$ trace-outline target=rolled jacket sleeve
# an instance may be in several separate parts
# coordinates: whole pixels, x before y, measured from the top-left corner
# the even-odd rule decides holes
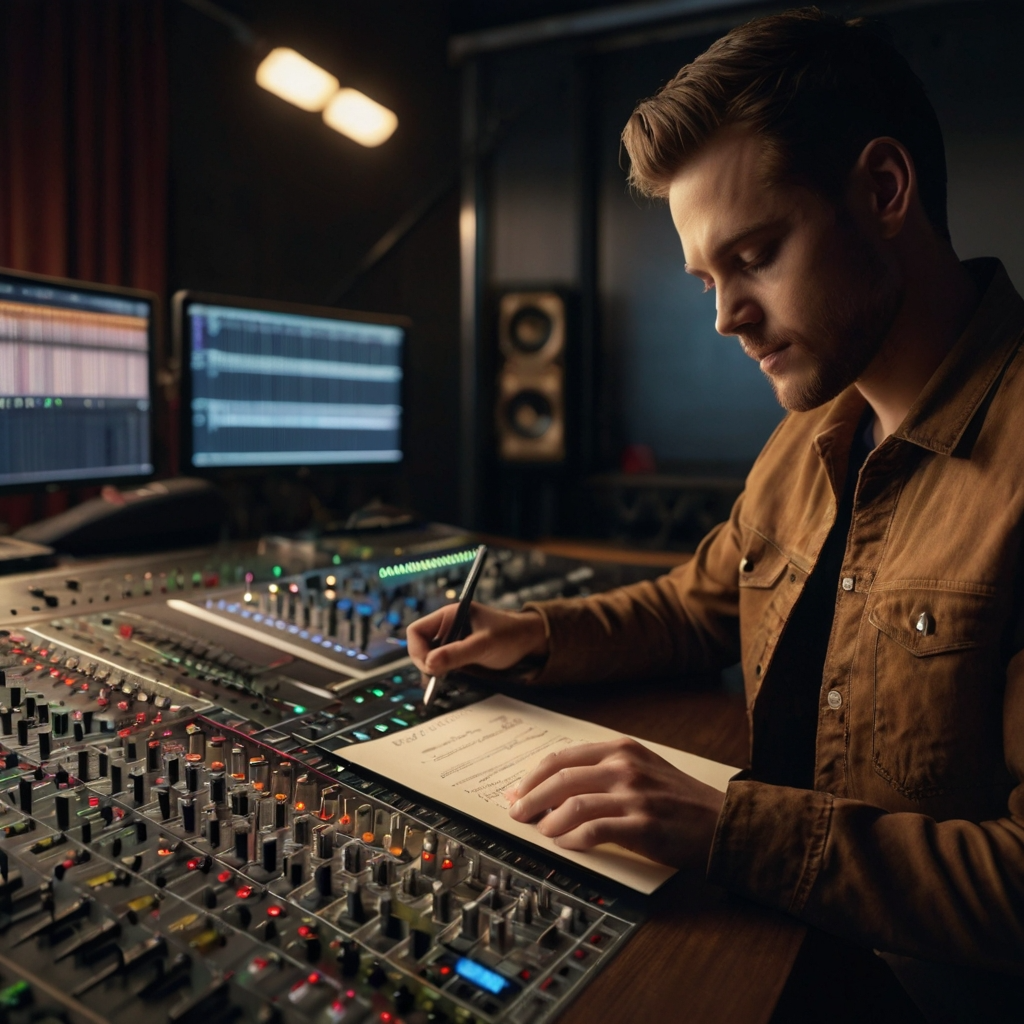
[[[549,642],[549,657],[543,670],[533,680],[533,684],[619,681],[707,671],[735,663],[739,656],[738,605],[738,568],[740,557],[740,518],[743,496],[736,501],[729,520],[709,532],[690,561],[659,578],[588,597],[529,603],[523,607],[542,615]]]

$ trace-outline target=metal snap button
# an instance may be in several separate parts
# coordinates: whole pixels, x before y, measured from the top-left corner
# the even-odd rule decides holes
[[[933,617],[927,612],[921,612],[917,618],[914,627],[917,632],[922,635],[931,635],[935,629],[935,622]]]
[[[748,557],[745,557],[741,559],[739,568],[741,573],[748,573],[752,572],[754,568],[754,561]]]
[[[827,697],[827,703],[832,710],[838,710],[842,704],[842,696],[840,692],[833,689],[828,692]]]
[[[854,577],[851,577],[842,577],[841,586],[843,590],[848,592],[853,590],[855,585],[855,581]]]

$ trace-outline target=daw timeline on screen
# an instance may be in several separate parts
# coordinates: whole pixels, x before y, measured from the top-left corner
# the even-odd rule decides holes
[[[192,432],[191,461],[195,468],[337,465],[359,463],[394,463],[401,460],[402,360],[405,329],[397,324],[366,322],[196,301],[185,304],[190,358]]]
[[[647,907],[635,893],[349,764],[344,751],[425,724],[420,676],[399,642],[413,618],[455,599],[479,541],[454,535],[406,538],[404,557],[342,557],[328,549],[292,555],[322,564],[291,575],[265,556],[198,551],[173,568],[140,559],[79,566],[73,580],[60,568],[0,581],[1,600],[15,611],[21,589],[33,604],[0,630],[0,1002],[11,1024],[47,1019],[137,1024],[141,1016],[184,1022],[244,1020],[298,1024],[474,1024],[552,1021],[634,932]],[[477,592],[478,599],[513,608],[534,597],[579,593],[628,581],[622,567],[591,567],[529,551],[496,548]],[[458,679],[436,701],[440,715],[479,700],[485,693]]]

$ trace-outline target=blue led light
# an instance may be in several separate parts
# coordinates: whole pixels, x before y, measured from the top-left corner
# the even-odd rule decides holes
[[[487,991],[498,996],[510,987],[510,982],[499,974],[468,958],[460,958],[456,961],[454,969],[457,974]]]

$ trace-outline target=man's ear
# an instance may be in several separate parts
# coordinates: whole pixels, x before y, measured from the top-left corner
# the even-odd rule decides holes
[[[882,239],[890,239],[900,234],[912,205],[918,194],[917,174],[912,157],[903,144],[893,138],[882,137],[871,140],[863,149],[851,173],[850,182],[855,203],[872,222]]]

